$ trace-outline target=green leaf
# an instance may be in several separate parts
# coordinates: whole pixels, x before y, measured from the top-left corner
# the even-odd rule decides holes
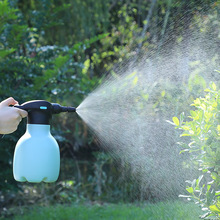
[[[182,198],[191,198],[193,196],[185,195],[180,195],[177,197]]]
[[[191,194],[192,194],[194,190],[193,191],[193,187],[187,187],[186,190]]]
[[[162,91],[161,94],[162,97],[164,97],[166,93],[165,91]]]
[[[133,81],[133,86],[135,86],[136,85],[138,81],[138,77],[136,76]]]
[[[211,85],[211,87],[215,92],[217,88],[215,83],[213,82]]]
[[[9,50],[0,50],[0,58],[3,58],[12,53],[17,49],[13,49],[13,48]]]
[[[68,55],[64,56],[60,55],[54,60],[55,66],[56,68],[60,68],[68,61],[69,57]]]
[[[134,77],[137,73],[135,70],[134,72],[133,72],[126,77],[126,79],[130,79]]]
[[[149,94],[142,94],[142,97],[147,101],[149,97]]]
[[[220,191],[216,191],[215,194],[215,196],[220,196]]]
[[[209,209],[214,212],[216,212],[220,214],[220,210],[216,205],[213,205],[209,206]]]
[[[198,86],[201,88],[202,86],[204,90],[206,87],[206,82],[204,78],[198,73],[197,72],[195,73],[190,75],[188,83],[189,90],[192,91],[193,91],[194,88]]]
[[[82,74],[86,75],[85,74],[87,73],[90,66],[90,59],[87,59],[84,63],[84,68],[82,70]]]
[[[211,186],[212,185],[207,185],[207,192],[210,190]]]
[[[187,136],[191,136],[193,135],[188,133],[184,133],[179,136],[183,137]]]
[[[205,175],[201,175],[196,181],[196,185],[199,186],[200,183],[204,176]]]
[[[182,124],[184,120],[184,117],[185,115],[183,111],[180,115],[180,124]]]
[[[177,117],[173,117],[172,119],[175,125],[178,126],[179,126],[179,119]]]

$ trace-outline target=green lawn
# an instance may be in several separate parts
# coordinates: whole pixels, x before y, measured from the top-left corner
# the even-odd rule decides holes
[[[75,205],[69,206],[63,205],[59,205],[48,207],[35,207],[29,212],[25,211],[23,215],[17,215],[12,219],[19,220],[45,220],[43,219],[52,220],[91,220],[195,220],[199,219],[199,215],[201,214],[200,208],[196,206],[192,203],[174,202],[160,202],[162,203],[150,204],[143,204],[139,206],[132,204],[116,204],[94,205]]]

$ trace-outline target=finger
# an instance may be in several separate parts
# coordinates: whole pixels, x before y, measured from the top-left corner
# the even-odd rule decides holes
[[[1,102],[1,105],[7,106],[12,105],[14,105],[18,103],[14,98],[11,97]]]
[[[22,118],[23,118],[27,117],[28,113],[27,111],[20,109],[18,109],[18,112]]]
[[[13,123],[15,124],[9,126],[9,127],[2,129],[1,132],[3,134],[8,134],[12,133],[17,130],[19,123],[18,121],[17,123]]]

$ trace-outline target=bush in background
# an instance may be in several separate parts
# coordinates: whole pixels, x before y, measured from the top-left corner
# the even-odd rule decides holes
[[[208,212],[201,217],[207,219],[219,219],[220,215],[220,149],[219,145],[220,137],[220,127],[219,122],[220,116],[219,112],[220,108],[220,92],[214,83],[212,83],[210,88],[206,89],[206,94],[204,98],[202,97],[195,99],[192,105],[195,109],[190,111],[190,116],[187,117],[191,120],[186,121],[183,112],[181,115],[180,120],[175,117],[172,119],[179,129],[183,130],[181,136],[191,138],[189,143],[185,141],[179,144],[185,149],[181,152],[189,152],[194,163],[200,172],[200,176],[192,181],[187,180],[188,186],[186,189],[190,195],[182,196],[188,198],[188,200],[194,200],[197,204],[201,205],[203,211],[207,211]]]

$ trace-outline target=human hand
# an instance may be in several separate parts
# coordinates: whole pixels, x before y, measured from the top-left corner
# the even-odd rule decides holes
[[[18,108],[10,107],[11,104],[13,106],[19,103],[11,97],[5,100],[0,103],[0,134],[8,134],[13,132],[18,129],[17,128],[22,119],[22,118],[27,117],[27,112]]]

